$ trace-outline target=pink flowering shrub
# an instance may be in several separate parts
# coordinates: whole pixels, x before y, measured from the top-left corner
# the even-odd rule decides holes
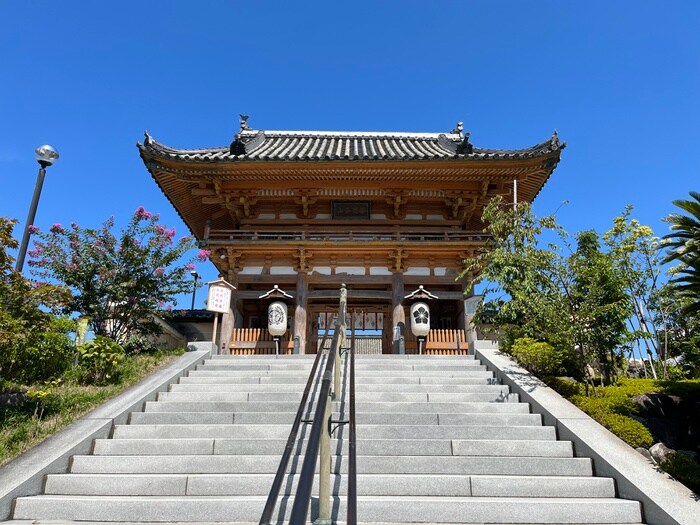
[[[190,238],[174,242],[175,231],[158,223],[158,215],[139,207],[134,213],[127,225],[117,236],[114,232],[114,217],[107,219],[100,228],[84,228],[74,223],[69,230],[58,224],[52,226],[49,232],[37,232],[29,263],[34,274],[43,279],[62,283],[72,291],[74,297],[65,309],[66,313],[76,312],[90,319],[91,327],[97,335],[108,337],[122,344],[161,331],[153,317],[162,313],[163,305],[171,304],[178,294],[191,292],[192,283],[189,273],[192,262],[181,263],[182,257],[195,246]]]

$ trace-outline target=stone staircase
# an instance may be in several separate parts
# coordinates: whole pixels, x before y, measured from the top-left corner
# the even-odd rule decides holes
[[[594,477],[591,460],[574,456],[571,442],[557,441],[554,428],[543,426],[540,415],[533,414],[472,357],[437,357],[368,355],[356,357],[357,460],[358,520],[365,523],[428,523],[615,524],[643,522],[639,503],[615,498],[614,480]],[[92,455],[74,456],[69,474],[48,475],[43,495],[16,499],[13,523],[69,522],[258,522],[312,364],[311,356],[263,356],[235,357],[215,356],[131,416],[128,424],[115,426],[112,439],[96,440]],[[345,522],[346,469],[346,430],[341,426],[333,443],[332,473],[334,520]],[[288,518],[309,428],[302,430],[275,515],[280,523]],[[346,418],[346,391],[334,405],[334,419]],[[315,518],[316,501],[312,501],[311,518]]]

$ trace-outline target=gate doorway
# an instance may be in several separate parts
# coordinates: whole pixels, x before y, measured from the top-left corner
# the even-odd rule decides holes
[[[391,353],[391,321],[388,317],[388,307],[373,305],[361,305],[357,306],[349,305],[347,315],[347,337],[351,335],[351,327],[354,327],[355,335],[355,347],[357,355]],[[316,353],[326,333],[328,333],[326,346],[330,345],[337,316],[337,305],[335,310],[329,305],[319,305],[311,309],[310,313],[311,321],[308,328],[310,332],[307,336],[307,344],[306,353]]]

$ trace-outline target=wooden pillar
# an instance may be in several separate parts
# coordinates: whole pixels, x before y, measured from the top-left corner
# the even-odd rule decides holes
[[[230,350],[229,346],[231,342],[235,319],[235,311],[230,307],[227,313],[223,314],[221,324],[221,329],[218,347],[218,354],[226,355],[230,354]],[[234,301],[231,302],[235,305]]]
[[[405,334],[405,312],[403,307],[404,291],[404,282],[402,273],[397,272],[393,274],[392,283],[392,331],[393,353],[405,353],[405,349],[403,341]]]
[[[389,354],[393,353],[393,349],[392,322],[392,318],[385,311],[383,316],[382,333],[382,354]]]
[[[305,272],[300,271],[297,273],[296,292],[296,304],[294,318],[294,336],[299,338],[299,353],[303,354],[306,353],[307,316],[308,277]]]

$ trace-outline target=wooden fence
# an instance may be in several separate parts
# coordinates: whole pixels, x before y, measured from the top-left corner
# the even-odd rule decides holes
[[[429,333],[423,349],[423,354],[428,355],[466,355],[468,352],[468,344],[466,338],[465,330],[439,329],[431,329]],[[406,336],[405,344],[406,354],[418,354],[418,342],[413,334],[409,332]]]
[[[231,341],[229,345],[229,350],[232,355],[275,355],[275,343],[267,329],[257,328],[234,328]],[[292,354],[293,350],[293,341],[283,337],[280,341],[280,354],[287,355]]]
[[[275,344],[267,329],[255,328],[239,328],[233,330],[232,339],[229,347],[231,355],[275,355]],[[466,355],[468,351],[468,345],[465,332],[462,330],[432,329],[429,334],[423,349],[423,355]],[[373,337],[360,342],[358,337],[358,354],[368,354],[381,353],[381,338]],[[410,331],[406,336],[405,347],[407,354],[418,354],[418,342]],[[280,354],[289,355],[293,353],[293,339],[282,338],[280,342]]]

